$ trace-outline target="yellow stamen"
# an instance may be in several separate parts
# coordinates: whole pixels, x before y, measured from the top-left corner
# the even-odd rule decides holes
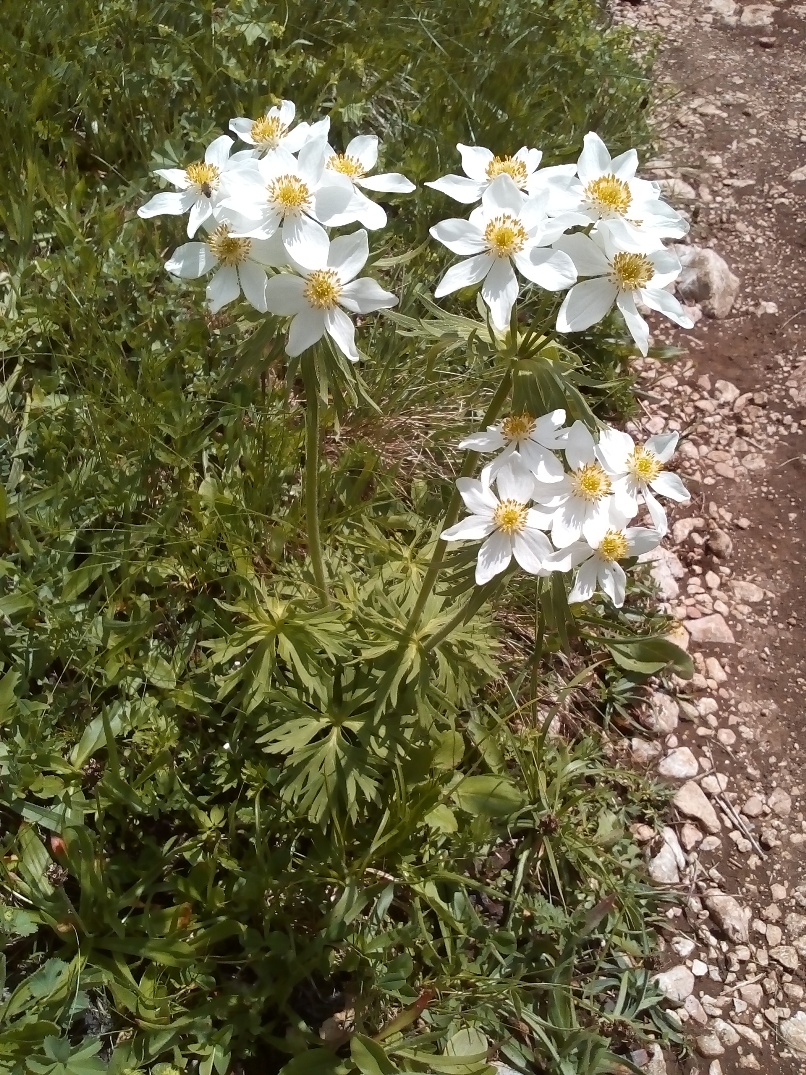
[[[298,214],[309,207],[312,199],[309,187],[301,179],[291,174],[284,174],[269,182],[267,189],[268,200],[278,212],[285,216]]]
[[[233,237],[230,233],[230,225],[222,222],[210,235],[207,241],[212,252],[221,264],[227,266],[235,266],[244,261],[249,255],[252,243],[250,239],[245,237]]]
[[[641,482],[650,483],[658,477],[662,469],[662,463],[654,453],[645,447],[636,447],[629,457],[627,463],[629,472]]]
[[[618,252],[613,256],[610,277],[611,281],[623,291],[633,291],[647,286],[655,274],[655,270],[651,260],[645,254],[635,253]]]
[[[493,514],[493,521],[498,529],[508,535],[519,533],[525,529],[528,510],[528,504],[511,499],[507,499],[500,502]]]
[[[500,258],[509,258],[522,250],[528,239],[527,232],[519,220],[507,213],[504,213],[491,219],[485,229],[484,237],[491,253]]]
[[[534,419],[530,414],[524,413],[511,415],[502,422],[501,427],[501,434],[509,441],[519,441],[528,437],[534,429],[536,424]]]
[[[200,193],[208,197],[218,188],[220,176],[220,170],[214,165],[204,162],[199,162],[189,165],[185,170],[190,186]]]
[[[331,170],[344,175],[351,179],[361,178],[365,173],[365,170],[360,160],[353,156],[346,154],[336,154],[328,158],[326,166]]]
[[[575,496],[592,503],[596,503],[612,492],[611,481],[599,463],[594,462],[584,465],[571,476],[572,491]]]
[[[611,561],[616,561],[621,559],[628,555],[629,549],[628,541],[623,531],[611,529],[607,531],[598,548],[598,553],[603,557]]]
[[[256,144],[263,149],[277,149],[288,130],[288,126],[277,116],[264,115],[252,123],[251,130],[251,136]]]
[[[519,158],[508,156],[503,157],[495,156],[489,163],[486,169],[486,175],[491,181],[500,175],[505,174],[509,176],[517,186],[522,188],[526,186],[528,176],[525,163]]]
[[[306,300],[317,309],[331,309],[336,305],[341,293],[341,284],[337,273],[332,268],[322,270],[315,270],[308,275],[303,294]]]
[[[605,219],[614,216],[624,216],[630,206],[632,199],[628,183],[612,174],[603,175],[592,181],[584,188],[584,195],[589,207]]]

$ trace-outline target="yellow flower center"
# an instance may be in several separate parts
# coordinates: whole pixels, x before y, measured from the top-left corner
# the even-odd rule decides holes
[[[603,557],[611,561],[616,561],[625,557],[629,551],[628,541],[623,531],[610,529],[606,533],[601,542],[598,548],[598,553]]]
[[[214,165],[204,162],[198,162],[187,166],[186,175],[191,187],[208,198],[218,188],[220,176],[220,170]]]
[[[267,188],[268,200],[278,212],[284,216],[298,214],[309,207],[311,200],[311,193],[307,184],[294,175],[284,174],[271,181]]]
[[[603,469],[600,464],[594,462],[584,465],[571,476],[571,484],[574,495],[584,500],[595,503],[611,493],[612,488],[610,479]]]
[[[654,453],[644,447],[636,447],[629,457],[627,463],[629,472],[641,482],[650,483],[658,477],[662,469],[662,463]]]
[[[226,223],[222,223],[209,236],[207,242],[212,252],[221,264],[227,266],[234,266],[239,264],[249,256],[252,244],[250,239],[245,237],[234,237],[230,235],[230,226]]]
[[[622,291],[632,291],[647,286],[656,272],[650,259],[644,254],[636,253],[618,252],[613,257],[610,278]]]
[[[584,189],[584,195],[589,207],[605,219],[609,217],[625,215],[631,203],[632,198],[628,183],[612,174],[606,174],[590,182]]]
[[[502,435],[509,441],[519,441],[526,438],[531,434],[535,427],[535,421],[532,416],[524,412],[523,414],[511,415],[502,422],[501,429]]]
[[[485,229],[484,237],[491,253],[500,258],[509,258],[522,250],[528,238],[527,232],[519,220],[509,214],[505,213],[491,219]]]
[[[512,499],[505,499],[498,504],[493,515],[493,520],[497,528],[506,534],[510,535],[521,532],[525,528],[528,510],[528,504]]]
[[[525,163],[519,158],[508,156],[503,157],[495,156],[489,163],[486,169],[486,174],[490,182],[502,174],[510,176],[517,186],[522,188],[526,186],[528,176]]]
[[[264,115],[252,123],[251,130],[251,135],[255,143],[263,149],[275,149],[279,147],[282,139],[287,132],[288,126],[280,120],[279,116]]]
[[[365,174],[365,170],[359,159],[353,156],[346,154],[336,154],[328,158],[326,166],[331,170],[344,175],[352,179],[360,178]]]
[[[305,299],[314,307],[318,309],[331,309],[337,304],[341,291],[341,284],[337,273],[332,269],[325,269],[312,271],[308,276],[303,293]]]

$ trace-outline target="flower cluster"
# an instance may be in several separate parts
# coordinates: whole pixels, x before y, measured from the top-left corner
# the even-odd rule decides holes
[[[562,333],[584,330],[603,318],[615,303],[641,352],[647,354],[649,329],[638,309],[639,304],[662,313],[684,328],[694,324],[667,288],[682,270],[678,257],[663,247],[663,238],[681,238],[689,228],[685,220],[661,199],[658,185],[636,178],[638,159],[634,149],[613,158],[596,133],[587,134],[577,164],[540,169],[541,152],[524,147],[512,156],[495,156],[486,148],[458,144],[465,176],[447,175],[427,185],[465,204],[480,202],[467,218],[449,218],[431,228],[431,235],[463,259],[447,270],[434,293],[439,297],[478,283],[495,329],[506,331],[520,288],[518,275],[550,292],[569,289],[559,310],[556,327]]]
[[[466,439],[460,446],[479,452],[500,452],[483,470],[480,479],[460,478],[456,484],[470,514],[440,535],[446,541],[483,540],[476,565],[476,582],[481,586],[508,568],[513,557],[526,572],[543,577],[552,572],[579,568],[569,601],[586,601],[599,588],[620,608],[625,598],[626,578],[619,561],[654,549],[668,529],[666,514],[656,496],[683,502],[690,496],[677,475],[663,469],[675,450],[678,433],[650,437],[644,445],[637,445],[629,435],[611,428],[603,429],[597,440],[580,420],[564,428],[565,411],[557,410],[536,419],[528,414],[513,414],[484,432]],[[652,528],[628,526],[644,503],[652,521]]]
[[[202,227],[206,237],[179,247],[165,264],[168,271],[177,277],[193,279],[212,273],[207,288],[207,303],[214,314],[241,294],[258,311],[292,317],[286,351],[297,356],[327,333],[349,360],[358,360],[353,323],[348,314],[364,314],[396,305],[397,299],[372,279],[359,276],[369,255],[367,230],[381,229],[386,222],[386,212],[364,192],[409,193],[415,185],[398,173],[371,175],[378,158],[378,139],[374,136],[355,137],[340,154],[329,145],[329,119],[295,123],[295,105],[288,100],[256,119],[236,118],[230,121],[230,130],[250,148],[233,151],[234,139],[224,134],[208,147],[202,161],[156,172],[177,190],[158,194],[139,210],[140,217],[189,213],[187,231],[191,240]],[[331,240],[326,229],[358,223],[364,227]]]

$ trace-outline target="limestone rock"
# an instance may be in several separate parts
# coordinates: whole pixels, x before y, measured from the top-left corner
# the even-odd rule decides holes
[[[695,756],[688,747],[681,747],[673,750],[660,762],[658,770],[661,775],[668,778],[686,780],[696,776],[699,771],[699,764]]]
[[[698,1036],[696,1039],[696,1047],[699,1054],[708,1059],[720,1057],[725,1054],[725,1048],[715,1033],[707,1033]]]
[[[723,893],[714,893],[705,897],[704,902],[706,907],[731,941],[737,944],[746,944],[749,939],[749,926],[752,915],[750,908],[743,908],[734,897]]]
[[[668,695],[661,692],[654,692],[650,695],[648,712],[640,719],[644,726],[657,734],[666,735],[671,733],[677,728],[679,719],[679,707],[676,701]]]
[[[653,979],[660,992],[670,999],[682,1002],[691,995],[695,987],[696,979],[690,970],[684,965],[680,965],[655,975]]]
[[[639,562],[648,562],[652,565],[650,571],[652,578],[658,588],[660,599],[668,601],[672,600],[679,595],[679,586],[677,580],[685,576],[686,570],[683,564],[674,553],[662,546],[639,555]]]
[[[778,1030],[782,1038],[791,1049],[800,1054],[806,1055],[806,1011],[799,1011],[791,1018],[778,1024]]]
[[[791,811],[792,802],[791,797],[783,788],[775,788],[768,797],[767,801],[769,806],[775,814],[781,817],[788,817]]]
[[[673,801],[678,810],[686,816],[700,821],[708,832],[717,834],[721,829],[721,824],[714,808],[698,785],[694,781],[688,780],[676,793]]]
[[[765,592],[763,588],[751,582],[740,580],[731,580],[729,585],[732,595],[739,601],[743,603],[757,603],[764,600],[765,596]]]
[[[773,25],[774,14],[776,9],[771,5],[767,4],[753,4],[744,8],[741,14],[739,22],[742,26],[758,28],[769,27]]]
[[[731,630],[723,617],[720,613],[713,613],[694,620],[687,621],[686,626],[692,639],[696,642],[710,643],[735,644],[735,639]]]
[[[699,303],[707,315],[718,318],[724,318],[728,316],[739,292],[740,280],[731,271],[724,259],[712,249],[692,245],[679,250],[683,270],[677,281],[678,292],[686,301]]]
[[[731,557],[733,550],[733,541],[727,533],[719,528],[714,528],[710,532],[707,538],[707,546],[709,551],[716,557],[720,559],[726,560]]]

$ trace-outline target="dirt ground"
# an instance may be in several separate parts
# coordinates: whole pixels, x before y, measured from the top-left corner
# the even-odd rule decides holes
[[[642,174],[662,181],[670,201],[687,212],[693,224],[687,242],[717,251],[742,283],[727,317],[702,317],[690,334],[659,329],[659,336],[687,351],[673,366],[648,361],[641,372],[648,398],[647,423],[659,414],[684,434],[679,468],[694,498],[672,517],[675,541],[666,576],[668,604],[681,621],[699,671],[693,684],[679,684],[671,719],[647,720],[657,737],[633,741],[634,758],[656,768],[677,787],[699,784],[717,819],[680,809],[671,828],[683,858],[666,864],[690,903],[670,929],[667,967],[677,974],[681,1020],[691,1035],[691,1056],[666,1059],[668,1073],[735,1075],[750,1070],[800,1075],[806,1070],[806,566],[803,546],[806,473],[806,4],[789,1],[741,6],[730,0],[612,0],[613,16],[659,38],[655,117],[663,146]],[[647,834],[648,857],[658,854],[659,844]]]

